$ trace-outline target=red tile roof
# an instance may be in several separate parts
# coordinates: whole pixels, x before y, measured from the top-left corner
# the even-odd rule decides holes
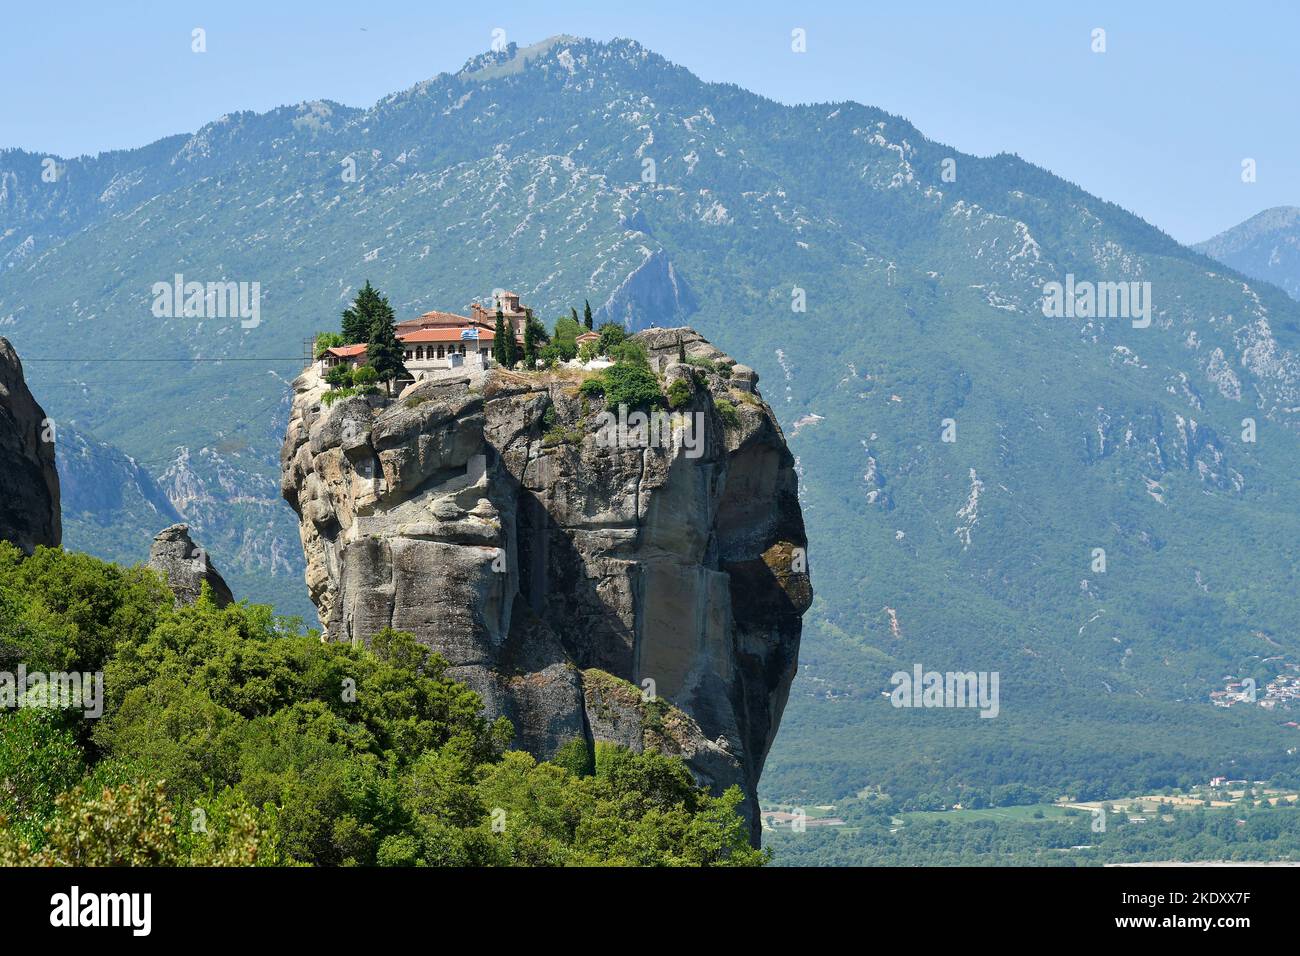
[[[414,319],[404,321],[396,324],[399,332],[406,329],[425,328],[430,327],[463,326],[471,324],[471,318],[453,313],[434,310],[423,314]]]
[[[346,346],[332,347],[327,349],[327,353],[340,358],[349,358],[366,352],[367,348],[367,344],[355,344]]]
[[[462,341],[460,328],[426,328],[398,334],[399,340],[405,344],[414,344],[436,342],[458,342]],[[479,341],[490,341],[495,337],[492,330],[479,327]],[[474,339],[463,339],[471,343]]]

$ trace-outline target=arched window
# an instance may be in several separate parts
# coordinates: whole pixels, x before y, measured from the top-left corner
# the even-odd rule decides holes
[[[445,347],[439,344],[437,351],[437,358],[441,359],[445,358]]]

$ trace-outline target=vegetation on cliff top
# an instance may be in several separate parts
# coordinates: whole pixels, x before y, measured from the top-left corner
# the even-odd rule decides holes
[[[562,752],[552,764],[508,748],[513,732],[508,720],[486,721],[478,695],[446,676],[447,663],[407,635],[385,630],[367,648],[327,643],[265,607],[238,604],[220,610],[206,596],[192,607],[177,609],[158,577],[144,568],[126,569],[80,554],[40,548],[31,558],[0,541],[0,665],[7,670],[104,672],[103,718],[86,720],[80,710],[0,710],[0,864],[163,865],[755,865],[766,857],[749,846],[736,790],[716,799],[697,787],[679,758],[604,749],[597,765]]]

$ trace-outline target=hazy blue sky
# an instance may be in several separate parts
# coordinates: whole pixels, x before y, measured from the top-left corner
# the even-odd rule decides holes
[[[66,156],[145,144],[167,134],[194,130],[225,112],[326,98],[361,107],[442,71],[453,71],[490,44],[493,27],[521,45],[558,33],[635,39],[709,80],[730,81],[784,102],[855,99],[904,116],[930,137],[975,154],[1012,151],[1136,212],[1185,242],[1201,240],[1271,205],[1300,204],[1300,125],[1295,100],[1300,84],[1300,4],[1167,2],[1127,3],[876,2],[828,3],[615,2],[504,3],[378,2],[76,2],[5,4],[0,32],[0,144]],[[207,30],[208,52],[192,54],[189,35],[196,25]],[[1258,161],[1258,182],[1243,185],[1239,172],[1245,156]],[[1090,32],[1098,26],[1107,30],[1107,53],[1091,53]],[[806,28],[808,53],[791,53],[790,31]]]

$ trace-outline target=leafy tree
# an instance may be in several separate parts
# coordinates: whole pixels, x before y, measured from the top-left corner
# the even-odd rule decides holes
[[[344,334],[333,332],[318,332],[314,340],[313,353],[315,360],[321,360],[329,348],[339,347],[347,344]]]
[[[181,816],[167,795],[163,781],[124,785],[95,792],[83,786],[57,798],[58,811],[38,844],[15,839],[0,827],[0,866],[233,866],[275,862],[274,848],[261,831],[255,811],[238,801],[207,801],[192,808],[198,815]]]
[[[106,709],[89,742],[78,740],[57,713],[22,711],[0,717],[0,865],[731,865],[760,863],[738,814],[739,790],[716,799],[695,785],[679,758],[603,746],[595,763],[585,740],[573,741],[548,764],[507,748],[514,733],[507,720],[487,721],[480,696],[447,676],[448,663],[406,634],[384,629],[367,646],[327,643],[258,606],[217,607],[207,589],[193,606],[178,607],[152,571],[122,569],[55,549],[40,549],[30,558],[0,541],[0,624],[11,644],[41,661],[96,660],[105,671]],[[112,641],[87,637],[111,623]]]
[[[77,783],[86,771],[85,755],[72,732],[66,729],[63,715],[47,710],[19,709],[0,714],[0,812],[19,834],[29,839],[38,839],[44,825],[54,815],[56,798]]]
[[[603,323],[598,331],[600,338],[598,344],[600,354],[611,355],[611,349],[620,344],[628,337],[626,331],[621,325],[611,322]]]
[[[607,354],[614,361],[620,363],[638,365],[648,368],[649,362],[647,350],[642,343],[632,340],[624,340],[610,347]]]

